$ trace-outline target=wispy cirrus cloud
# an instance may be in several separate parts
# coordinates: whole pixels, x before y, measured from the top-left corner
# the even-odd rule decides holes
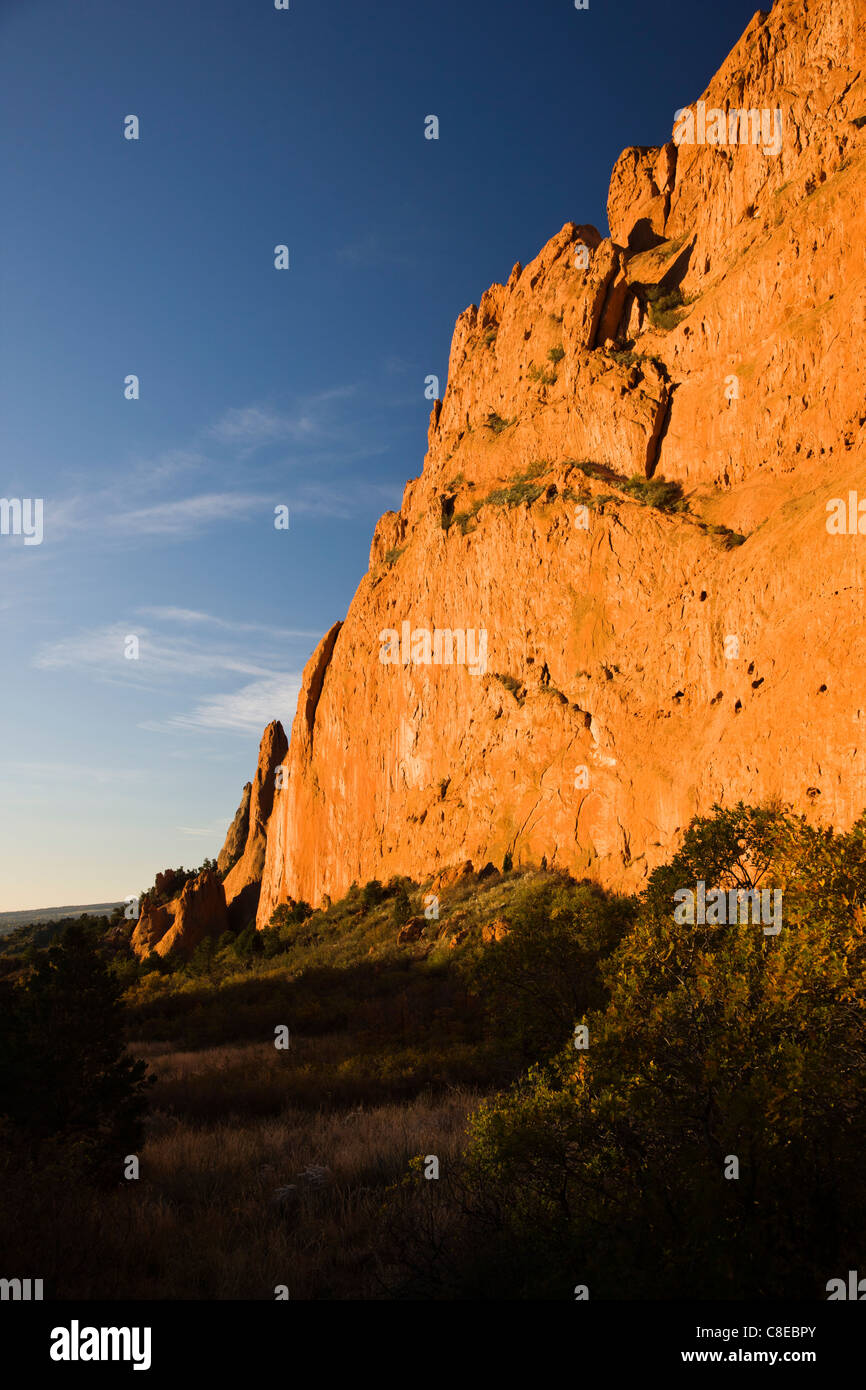
[[[271,500],[263,495],[222,492],[201,494],[119,513],[109,520],[109,524],[137,534],[162,535],[187,535],[211,525],[247,519],[257,511],[265,508]]]
[[[272,673],[264,659],[255,659],[242,652],[201,640],[170,637],[133,622],[129,625],[113,624],[80,632],[42,645],[36,655],[34,664],[41,669],[76,670],[112,681],[119,680],[148,684],[170,681],[179,678],[211,677],[219,671],[245,676],[265,677]],[[138,638],[139,654],[134,660],[124,656],[129,635]]]
[[[273,719],[279,719],[286,725],[291,725],[301,685],[301,673],[284,673],[274,675],[249,683],[237,691],[204,696],[190,712],[170,716],[166,719],[142,723],[139,727],[154,732],[166,732],[198,730],[250,733],[259,732]]]
[[[261,632],[276,637],[320,638],[321,634],[318,630],[307,630],[279,628],[265,623],[225,619],[218,616],[195,610],[172,606],[155,606],[140,606],[136,611],[144,616],[164,621],[193,626],[215,627],[228,632],[243,633]]]
[[[221,839],[225,833],[226,826],[223,818],[217,818],[208,825],[199,827],[179,826],[175,827],[178,833],[185,835],[191,838],[200,838],[212,841]]]
[[[265,445],[281,442],[310,443],[322,438],[332,437],[336,432],[335,405],[352,397],[358,389],[353,384],[332,388],[300,399],[292,410],[287,411],[257,404],[231,409],[206,430],[207,437],[223,445],[250,452]]]
[[[190,630],[182,633],[168,632],[133,622],[85,630],[42,645],[34,661],[40,669],[70,672],[110,684],[121,684],[154,694],[163,710],[168,702],[187,705],[177,713],[158,714],[139,723],[138,728],[157,733],[200,731],[215,733],[257,733],[274,718],[292,722],[301,682],[300,672],[276,669],[285,659],[287,637],[319,637],[318,633],[297,633],[254,622],[236,622],[191,609],[156,605],[147,610],[152,618]],[[131,660],[125,655],[131,635],[138,639],[138,656]],[[235,689],[211,689],[217,680],[228,685],[242,681]]]
[[[399,507],[403,489],[394,485],[354,482],[345,484],[327,485],[316,483],[301,484],[293,492],[289,510],[296,515],[326,516],[338,519],[350,519],[357,516],[361,508],[370,507],[376,509]]]

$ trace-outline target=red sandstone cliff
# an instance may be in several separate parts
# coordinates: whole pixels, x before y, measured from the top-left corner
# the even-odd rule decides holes
[[[444,399],[433,408],[424,470],[375,529],[369,566],[347,614],[324,638],[305,669],[282,790],[262,792],[255,852],[264,859],[258,926],[286,896],[317,902],[358,882],[402,872],[417,879],[465,860],[551,863],[632,888],[671,850],[689,818],[717,801],[779,797],[842,827],[866,806],[863,598],[864,536],[828,532],[827,500],[866,490],[866,285],[863,206],[866,193],[866,91],[862,0],[780,0],[769,16],[758,13],[702,97],[707,108],[781,111],[780,149],[683,143],[623,152],[613,171],[608,208],[611,237],[568,223],[529,265],[489,290],[457,320]],[[423,659],[428,630],[486,633],[486,670],[414,660],[404,644],[404,623]],[[632,474],[681,482],[690,511],[665,513],[644,504],[622,486]]]

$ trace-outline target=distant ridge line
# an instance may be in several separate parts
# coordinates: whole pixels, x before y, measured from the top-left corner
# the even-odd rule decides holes
[[[31,926],[65,917],[76,917],[86,913],[97,915],[108,915],[118,907],[124,905],[123,900],[81,905],[69,905],[46,908],[23,909],[0,912],[0,935],[21,926]]]

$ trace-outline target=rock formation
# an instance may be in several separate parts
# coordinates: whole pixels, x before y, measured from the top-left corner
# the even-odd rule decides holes
[[[528,267],[518,266],[457,319],[444,398],[432,408],[424,469],[375,528],[367,572],[344,619],[324,636],[305,669],[287,760],[288,777],[272,801],[260,757],[244,854],[225,882],[228,897],[263,873],[258,926],[288,897],[320,903],[374,877],[442,875],[465,863],[547,863],[632,889],[672,850],[691,816],[721,803],[777,797],[842,828],[866,806],[862,534],[842,534],[828,531],[828,502],[866,491],[866,281],[863,228],[866,169],[866,94],[862,0],[779,0],[769,16],[758,12],[700,100],[681,95],[698,122],[690,145],[680,117],[665,147],[626,149],[613,168],[608,207],[610,235],[568,222]],[[661,478],[680,485],[686,509],[671,509],[677,492],[639,485]]]
[[[225,875],[237,862],[242,855],[246,845],[249,833],[250,807],[252,784],[248,782],[244,786],[240,804],[227,833],[226,839],[217,859],[217,868],[221,875]]]
[[[213,869],[205,869],[194,878],[188,880],[177,898],[166,904],[150,908],[145,900],[141,916],[132,935],[131,946],[136,955],[143,958],[152,953],[166,957],[173,949],[188,957],[207,936],[219,937],[228,927],[228,922],[223,884]]]
[[[283,765],[288,749],[286,736],[280,721],[272,721],[265,730],[260,744],[257,770],[249,793],[246,834],[242,851],[224,879],[224,887],[230,925],[240,931],[251,922],[255,921],[265,860],[268,824],[276,795],[277,768]],[[243,801],[235,818],[236,823],[244,805]],[[222,850],[224,855],[228,846],[228,838]]]

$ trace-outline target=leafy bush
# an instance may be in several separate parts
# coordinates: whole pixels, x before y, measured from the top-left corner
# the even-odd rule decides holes
[[[548,350],[548,359],[555,364],[559,363],[565,356],[565,350],[561,345]]]
[[[524,481],[520,481],[506,488],[494,489],[484,500],[484,504],[499,506],[505,506],[509,508],[524,504],[530,505],[540,497],[545,490],[544,486]]]
[[[527,375],[530,379],[543,385],[551,385],[555,383],[557,379],[556,372],[545,372],[544,369],[531,364],[527,370]]]
[[[495,434],[500,434],[514,423],[514,419],[506,420],[495,412],[489,412],[486,423],[488,428],[492,430]]]
[[[585,460],[578,461],[574,460],[568,460],[564,466],[568,468],[575,467],[586,476],[600,480],[604,480],[608,477],[610,470],[603,465],[591,461]]]
[[[474,967],[474,980],[498,1033],[514,1041],[528,1060],[547,1058],[560,1050],[575,1026],[591,1010],[600,1007],[605,997],[600,965],[624,935],[635,914],[630,900],[610,897],[595,886],[553,877],[518,889],[508,904],[509,935],[492,950],[482,953]]]
[[[664,376],[667,370],[666,365],[658,356],[651,354],[638,353],[631,349],[622,349],[609,352],[610,359],[621,366],[640,366],[645,362],[652,363]]]
[[[635,500],[665,512],[682,512],[688,510],[688,503],[684,500],[682,485],[675,481],[666,481],[661,477],[648,479],[639,475],[635,475],[619,484],[623,490]]]
[[[778,808],[738,807],[693,820],[672,862],[654,871],[632,929],[606,959],[599,941],[598,975],[589,987],[607,1000],[588,1014],[589,1048],[566,1047],[474,1114],[464,1164],[455,1178],[453,1203],[465,1216],[450,1235],[454,1297],[479,1284],[489,1297],[569,1298],[576,1278],[597,1298],[824,1298],[826,1279],[848,1269],[866,1221],[866,1116],[860,1100],[866,1075],[866,938],[861,925],[866,895],[866,815],[844,836]],[[549,906],[534,920],[549,978],[530,947],[532,927],[513,935],[518,969],[496,981],[502,1002],[507,991],[546,1043],[543,998],[562,1031],[571,1002],[562,980],[583,988],[570,931],[559,942]],[[779,935],[766,936],[759,924],[681,925],[673,918],[674,892],[702,881],[720,887],[775,886],[784,893],[784,924]],[[510,937],[493,951],[482,968],[495,973]],[[535,972],[543,973],[543,988],[533,994]]]
[[[367,882],[361,891],[361,907],[365,912],[377,906],[388,897],[387,890],[378,880],[374,879]]]
[[[475,504],[469,509],[455,514],[453,518],[453,523],[458,526],[462,534],[467,534],[471,524],[475,519],[480,508],[481,502]]]
[[[276,907],[270,918],[269,925],[272,928],[282,929],[302,923],[313,914],[313,910],[309,904],[303,900],[296,902],[292,900],[280,904]]]
[[[645,285],[638,287],[647,305],[651,324],[655,327],[667,331],[676,326],[682,316],[681,311],[684,306],[683,294],[679,288],[668,290],[658,285]]]
[[[401,880],[394,894],[391,916],[393,925],[399,928],[413,915],[412,903],[405,884]]]
[[[736,548],[745,543],[747,537],[722,525],[706,524],[703,529],[718,539],[725,550]]]
[[[545,492],[545,487],[530,481],[549,470],[550,465],[547,460],[537,460],[530,464],[522,474],[518,474],[509,486],[495,489],[482,498],[476,499],[468,509],[454,515],[452,519],[464,535],[468,533],[481,508],[486,505],[513,507],[524,504],[531,505]]]

